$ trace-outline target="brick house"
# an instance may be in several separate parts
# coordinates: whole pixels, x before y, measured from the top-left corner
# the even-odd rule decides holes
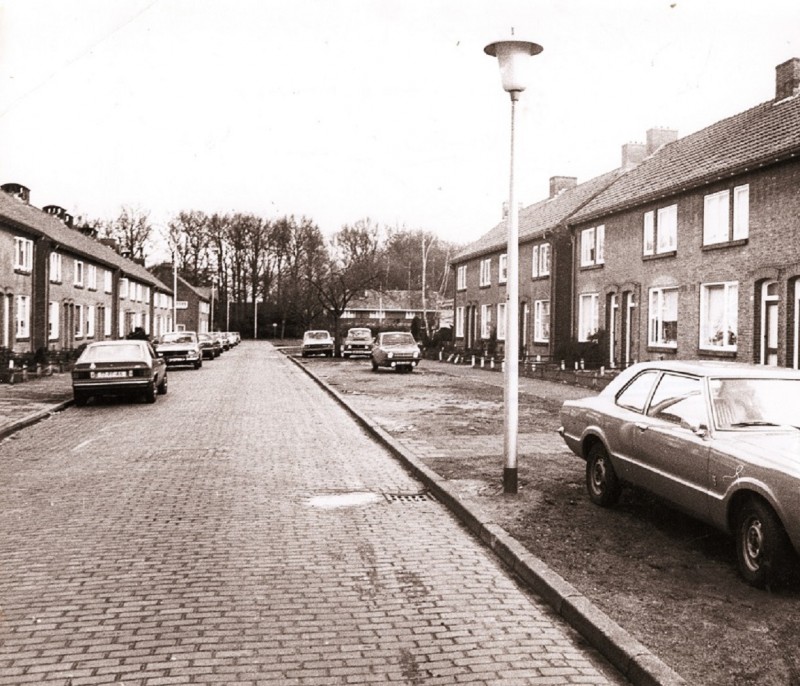
[[[173,274],[173,265],[169,263],[163,263],[152,268],[152,272],[163,282],[177,285],[175,308],[176,319],[175,330],[193,331],[204,334],[210,330],[211,310],[210,305],[210,288],[195,287],[179,275]]]
[[[361,296],[352,298],[341,318],[342,335],[346,334],[346,329],[354,327],[369,327],[375,332],[389,330],[410,330],[412,323],[416,317],[422,327],[426,316],[432,332],[440,327],[445,304],[437,292],[429,292],[423,306],[422,291],[418,290],[366,290]]]
[[[72,350],[87,342],[124,336],[135,326],[143,326],[147,332],[150,326],[153,292],[171,298],[171,291],[140,265],[124,257],[92,235],[75,228],[71,215],[58,205],[49,205],[41,209],[31,206],[29,189],[19,184],[4,184],[0,193],[0,273],[0,347],[6,357],[30,355],[54,355]]]
[[[623,167],[581,184],[573,177],[559,176],[550,178],[549,198],[519,210],[519,258],[520,350],[523,357],[551,357],[559,342],[569,335],[572,297],[572,253],[569,230],[566,223],[570,216],[615,180],[628,165],[634,164],[643,156],[638,148],[623,147]],[[504,219],[485,235],[459,252],[450,262],[456,274],[454,296],[454,342],[457,349],[474,352],[501,351],[505,337],[507,223]]]
[[[795,58],[777,66],[775,98],[680,139],[658,141],[664,145],[586,204],[568,220],[573,237],[575,267],[572,336],[585,342],[602,331],[605,360],[613,366],[625,366],[638,360],[707,357],[797,367],[800,350],[800,242],[800,59]]]

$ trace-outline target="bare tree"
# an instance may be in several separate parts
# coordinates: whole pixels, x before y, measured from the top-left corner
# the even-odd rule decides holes
[[[105,226],[105,236],[116,241],[122,254],[126,254],[132,258],[144,261],[146,257],[145,253],[154,229],[149,220],[149,213],[141,210],[123,206],[118,217]]]

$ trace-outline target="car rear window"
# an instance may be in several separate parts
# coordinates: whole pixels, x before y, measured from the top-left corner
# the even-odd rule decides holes
[[[616,401],[619,406],[638,412],[643,412],[649,396],[659,373],[657,370],[650,370],[642,373],[635,377],[617,396]]]
[[[144,346],[136,344],[110,345],[100,345],[89,346],[84,352],[80,361],[89,362],[118,362],[145,359]]]
[[[386,345],[415,345],[415,340],[411,334],[398,333],[396,334],[385,334],[382,338],[382,343]]]

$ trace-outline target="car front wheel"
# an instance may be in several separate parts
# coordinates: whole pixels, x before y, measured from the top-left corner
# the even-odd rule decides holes
[[[737,521],[736,535],[737,553],[740,573],[747,582],[753,586],[763,588],[770,585],[782,571],[787,559],[789,548],[788,538],[777,516],[769,505],[759,499],[752,499],[745,504],[740,511]]]
[[[373,358],[371,361],[372,370],[373,372],[377,372],[379,367],[377,363]]]
[[[168,391],[168,377],[166,373],[165,373],[163,378],[160,384],[158,384],[157,389],[158,394],[165,395]]]
[[[586,483],[589,496],[593,503],[605,507],[615,504],[619,498],[621,491],[620,484],[605,447],[601,443],[596,443],[591,448],[588,455],[586,467]]]

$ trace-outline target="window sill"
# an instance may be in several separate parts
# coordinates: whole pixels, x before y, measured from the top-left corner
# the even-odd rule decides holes
[[[701,246],[703,251],[710,251],[744,246],[748,244],[749,240],[748,238],[744,238],[746,239],[741,239],[705,245]]]
[[[551,274],[547,273],[549,274],[537,275],[533,275],[531,278],[532,281],[544,281],[549,279]]]
[[[588,271],[601,269],[604,267],[604,263],[598,263],[600,264],[582,265],[581,264],[580,269],[583,271]]]
[[[14,272],[17,274],[27,275],[28,276],[32,274],[32,270],[18,266],[14,266]]]
[[[725,349],[698,348],[698,355],[702,357],[711,357],[731,359],[735,359],[737,356],[737,350]]]
[[[672,250],[664,252],[653,254],[646,254],[642,256],[643,261],[647,261],[656,260],[667,258],[673,258],[677,256],[677,250]]]
[[[677,345],[672,346],[664,345],[660,345],[648,344],[646,351],[653,353],[664,353],[677,354]]]

